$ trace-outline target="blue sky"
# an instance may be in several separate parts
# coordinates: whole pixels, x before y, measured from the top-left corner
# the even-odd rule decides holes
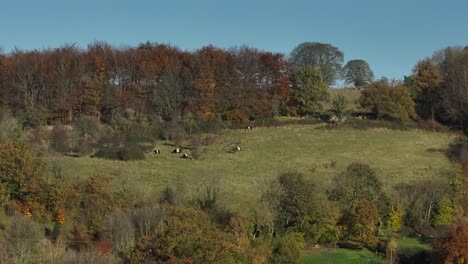
[[[5,1],[0,4],[0,45],[6,53],[15,47],[22,49],[37,49],[58,47],[66,43],[77,43],[81,48],[96,40],[105,41],[116,46],[136,45],[147,40],[160,43],[169,43],[185,50],[192,50],[211,44],[224,48],[246,45],[264,50],[280,52],[287,54],[298,44],[305,41],[329,43],[337,47],[345,53],[345,62],[352,59],[363,59],[368,61],[376,76],[400,79],[409,73],[417,61],[431,55],[435,51],[449,46],[468,45],[468,0],[446,0],[442,1],[424,0],[338,0],[304,1],[294,0],[284,1],[246,0],[234,1],[212,0],[168,0],[164,1],[122,0],[53,0]]]

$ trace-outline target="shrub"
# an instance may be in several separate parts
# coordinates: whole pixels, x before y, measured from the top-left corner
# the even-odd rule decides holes
[[[348,102],[345,96],[341,94],[338,94],[337,96],[333,98],[331,104],[331,108],[330,110],[333,114],[334,115],[340,118],[343,118],[347,113],[347,108]]]
[[[135,144],[128,143],[123,146],[116,146],[104,147],[98,150],[95,154],[96,157],[115,160],[121,160],[125,161],[134,160],[142,160],[145,158],[145,154],[143,148]]]
[[[143,149],[140,146],[132,144],[128,144],[118,150],[118,155],[119,159],[124,161],[135,160],[142,160],[145,158],[145,154]]]
[[[248,121],[248,117],[246,113],[244,111],[236,109],[228,111],[226,111],[223,116],[224,119],[234,125],[239,125],[244,123]]]
[[[90,140],[84,139],[79,139],[76,143],[74,147],[73,146],[73,151],[77,153],[81,156],[86,156],[92,154],[94,147],[92,143]]]
[[[449,128],[448,128],[436,121],[430,120],[418,119],[417,122],[418,128],[426,130],[430,130],[438,132],[448,132],[449,130]]]
[[[16,260],[20,263],[26,263],[30,261],[32,257],[32,254],[35,250],[37,246],[39,240],[41,236],[40,230],[37,224],[29,217],[19,215],[15,215],[12,222],[12,226],[7,230],[6,235],[6,239],[9,243],[9,248]]]
[[[37,111],[31,112],[24,112],[19,114],[18,117],[18,123],[22,129],[36,128],[47,124],[47,119],[49,118],[50,114],[43,108],[40,107],[35,109]]]
[[[52,148],[56,151],[61,153],[70,151],[71,147],[70,146],[70,129],[67,127],[63,125],[55,125],[52,130],[50,135]]]
[[[0,142],[4,142],[11,138],[14,134],[14,133],[20,129],[20,127],[16,119],[12,117],[9,113],[5,112],[0,112]]]
[[[117,148],[112,146],[113,147],[105,147],[100,149],[96,152],[94,156],[96,157],[108,159],[114,160],[118,160],[119,159],[118,150]]]
[[[120,252],[124,250],[129,247],[133,247],[134,244],[135,234],[134,226],[129,216],[125,213],[121,211],[117,211],[109,216],[107,224],[107,233],[110,238],[111,246],[115,252]]]
[[[81,116],[80,119],[75,122],[75,128],[77,132],[87,140],[99,140],[102,127],[100,123],[99,119],[89,116]]]

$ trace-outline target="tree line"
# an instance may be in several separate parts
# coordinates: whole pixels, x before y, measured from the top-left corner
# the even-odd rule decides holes
[[[141,116],[171,120],[178,117],[197,116],[205,120],[217,118],[233,122],[240,122],[250,119],[271,117],[280,113],[299,114],[317,109],[308,105],[310,95],[305,95],[299,88],[295,94],[293,88],[303,86],[301,75],[307,78],[315,75],[317,86],[323,87],[333,84],[342,74],[343,53],[329,44],[313,43],[305,43],[298,46],[288,59],[284,54],[261,51],[254,48],[244,47],[225,49],[208,46],[192,52],[184,51],[169,45],[146,42],[137,47],[115,48],[103,42],[96,42],[83,49],[78,48],[74,45],[66,45],[60,48],[28,51],[14,50],[7,54],[0,54],[0,107],[17,115],[22,114],[33,120],[50,124],[71,122],[84,115],[97,117],[107,123],[130,107]],[[367,63],[361,60],[353,60],[345,67],[349,81],[359,86],[369,83],[372,79],[372,73]],[[316,72],[296,72],[305,66],[313,66]],[[320,95],[316,98],[312,95],[315,101],[323,99]]]
[[[360,105],[380,118],[399,120],[414,119],[418,117],[465,128],[467,117],[467,48],[452,47],[436,52],[432,57],[418,62],[411,75],[405,76],[404,82],[383,79],[375,81],[373,73],[368,63],[360,59],[352,59],[343,66],[344,53],[330,44],[307,42],[300,44],[287,55],[245,47],[226,49],[208,46],[189,53],[169,45],[146,42],[135,47],[115,48],[104,42],[96,42],[83,49],[68,45],[53,49],[24,51],[16,49],[6,54],[0,54],[0,108],[22,117],[26,125],[71,123],[83,116],[92,116],[110,124],[114,118],[121,116],[129,109],[135,110],[139,119],[162,120],[169,121],[182,118],[203,121],[223,120],[236,125],[250,120],[268,118],[279,115],[308,115],[323,111],[322,103],[329,100],[328,88],[339,79],[365,92]]]

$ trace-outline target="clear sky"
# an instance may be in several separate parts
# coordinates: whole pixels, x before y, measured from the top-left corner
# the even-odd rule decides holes
[[[0,4],[0,45],[6,53],[16,47],[20,49],[37,49],[58,47],[66,43],[75,43],[84,48],[94,40],[105,41],[117,47],[148,41],[172,44],[184,50],[194,50],[209,44],[225,48],[242,45],[246,45],[260,49],[288,54],[298,44],[304,41],[330,43],[344,52],[346,61],[353,59],[363,59],[368,61],[377,78],[383,76],[399,79],[408,74],[417,61],[431,55],[435,51],[449,46],[468,45],[468,1],[464,0],[321,0],[286,0],[282,1],[250,0],[225,1],[221,0],[145,0],[28,0],[2,0]]]

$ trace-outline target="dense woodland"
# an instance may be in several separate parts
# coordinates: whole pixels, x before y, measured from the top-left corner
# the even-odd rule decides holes
[[[169,45],[146,42],[136,47],[116,48],[98,41],[83,49],[68,44],[60,48],[28,51],[16,50],[0,55],[0,202],[3,208],[0,220],[0,263],[298,263],[303,247],[318,245],[333,247],[368,248],[384,257],[388,263],[432,263],[468,263],[468,197],[468,149],[465,136],[468,119],[468,48],[450,47],[420,61],[403,81],[383,79],[375,80],[370,65],[358,58],[344,64],[344,53],[330,44],[304,43],[297,46],[288,56],[247,47],[224,49],[209,46],[189,53]],[[220,186],[212,184],[196,191],[178,190],[169,186],[158,196],[149,200],[112,185],[112,178],[106,175],[96,175],[84,181],[67,181],[62,178],[59,165],[49,168],[44,161],[50,155],[90,156],[122,161],[143,159],[155,140],[165,140],[176,147],[189,142],[192,149],[191,158],[198,159],[197,146],[205,144],[199,135],[218,132],[223,129],[262,125],[280,126],[279,117],[300,117],[303,122],[323,122],[328,130],[348,126],[364,129],[382,125],[392,129],[420,128],[439,133],[458,133],[460,138],[448,153],[457,169],[436,179],[395,186],[391,191],[384,189],[372,164],[354,162],[333,178],[331,187],[327,190],[296,172],[283,173],[265,181],[259,191],[257,209],[247,212],[238,212],[221,206],[217,196]],[[410,261],[396,251],[395,239],[403,235],[414,235],[432,238],[433,251]],[[349,111],[349,101],[344,95],[330,96],[330,89],[338,79],[360,91],[359,111]],[[46,176],[45,170],[53,170],[53,177]]]

